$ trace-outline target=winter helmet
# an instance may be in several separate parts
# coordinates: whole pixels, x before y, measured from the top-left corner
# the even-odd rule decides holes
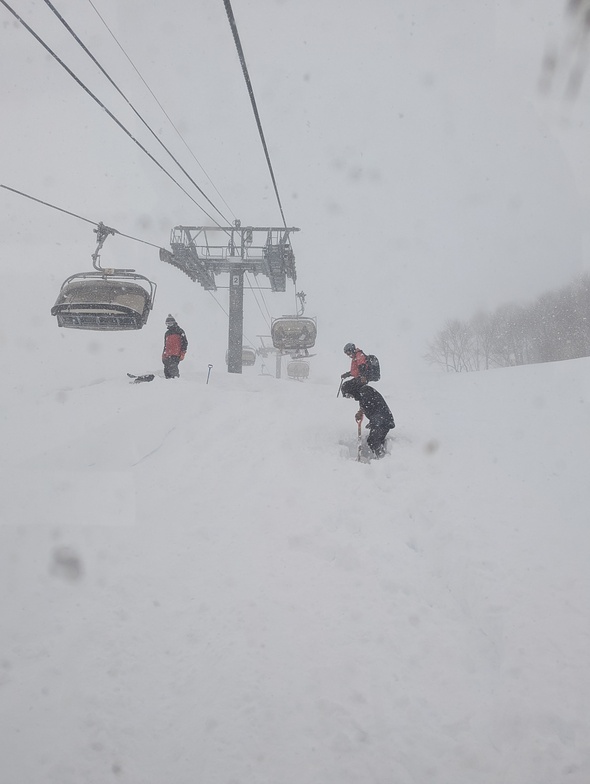
[[[343,350],[345,354],[352,354],[356,351],[356,347],[354,343],[349,342],[345,345]]]

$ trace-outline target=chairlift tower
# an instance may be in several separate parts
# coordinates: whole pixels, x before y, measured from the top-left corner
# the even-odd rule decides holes
[[[172,229],[170,244],[173,252],[160,249],[160,259],[175,266],[208,291],[217,291],[216,276],[228,272],[229,281],[228,373],[242,373],[243,293],[243,279],[246,272],[268,276],[272,292],[285,292],[287,278],[296,281],[295,257],[290,241],[290,234],[300,230],[296,228],[242,226],[240,221],[236,220],[233,226],[196,227],[192,226],[178,226]]]

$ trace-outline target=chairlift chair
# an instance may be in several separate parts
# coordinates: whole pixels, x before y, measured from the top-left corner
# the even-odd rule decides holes
[[[128,272],[103,270],[72,275],[63,283],[55,304],[51,310],[51,314],[57,317],[58,327],[92,330],[108,331],[141,329],[146,323],[154,302],[156,285],[145,276]]]
[[[301,360],[292,360],[287,365],[287,371],[288,377],[297,380],[303,380],[308,378],[310,369],[309,362]]]
[[[254,349],[247,347],[242,347],[242,366],[253,366],[256,361],[256,352]],[[229,353],[230,352],[226,351],[225,360],[226,364],[228,364],[229,357]]]
[[[253,366],[256,361],[256,353],[254,349],[246,347],[243,347],[242,352],[242,366]]]
[[[303,350],[311,348],[315,345],[315,341],[317,336],[317,324],[314,318],[298,316],[283,316],[272,320],[271,328],[271,336],[274,347],[284,352]]]
[[[58,327],[106,331],[113,331],[141,329],[146,323],[155,298],[156,284],[131,269],[101,268],[99,253],[107,237],[118,232],[102,223],[96,224],[97,248],[92,255],[93,265],[96,271],[74,274],[64,281],[55,304],[51,310],[51,314],[57,317]]]

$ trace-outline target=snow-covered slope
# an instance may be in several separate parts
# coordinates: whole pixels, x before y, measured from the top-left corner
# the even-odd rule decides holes
[[[1,548],[0,757],[1,782],[175,784],[243,782],[249,784],[357,784],[361,782],[477,784],[586,784],[590,779],[590,661],[587,449],[589,360],[457,376],[395,374],[387,356],[380,388],[397,418],[387,458],[369,465],[355,463],[355,402],[336,397],[338,378],[319,381],[320,356],[307,383],[258,375],[258,366],[233,377],[214,368],[209,385],[193,354],[180,380],[131,385],[121,373],[67,387],[41,379],[37,388],[4,379]]]

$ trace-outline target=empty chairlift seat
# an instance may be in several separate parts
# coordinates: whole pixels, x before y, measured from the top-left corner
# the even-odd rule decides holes
[[[242,366],[251,366],[255,365],[256,359],[256,353],[254,349],[246,347],[242,347]],[[226,351],[225,361],[228,365],[229,355],[228,351]]]
[[[242,353],[242,366],[251,366],[255,365],[256,359],[256,354],[254,350],[250,348],[243,348]]]
[[[308,349],[314,346],[317,335],[317,327],[315,319],[307,317],[295,316],[284,316],[273,320],[271,327],[271,335],[273,346],[277,349],[284,351],[295,351]]]
[[[310,370],[310,366],[308,362],[300,360],[292,360],[287,365],[287,371],[288,377],[297,380],[303,380],[308,378]]]
[[[108,331],[141,329],[146,323],[154,302],[156,285],[141,275],[125,273],[111,274],[89,272],[71,276],[63,284],[55,304],[51,310],[51,314],[57,317],[58,327]]]

